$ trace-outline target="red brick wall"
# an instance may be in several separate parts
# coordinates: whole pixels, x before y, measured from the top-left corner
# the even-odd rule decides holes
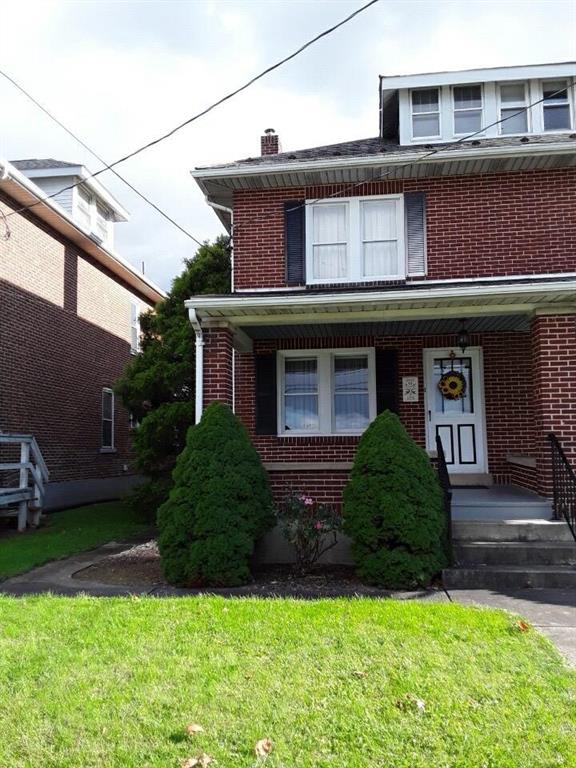
[[[513,473],[518,483],[533,487],[534,479],[530,472],[517,472],[505,461],[508,453],[517,453],[534,456],[536,452],[536,438],[533,406],[533,378],[530,333],[487,333],[472,336],[471,344],[483,348],[487,439],[489,469],[499,482],[509,482]],[[359,438],[354,436],[292,437],[255,435],[254,360],[253,354],[236,354],[236,413],[246,425],[256,446],[265,462],[352,462]],[[255,342],[255,353],[284,349],[366,347],[396,348],[399,353],[399,377],[418,375],[420,385],[420,402],[403,404],[399,391],[400,416],[407,429],[419,444],[425,445],[425,427],[423,367],[423,348],[428,347],[452,347],[455,342],[455,336],[405,336],[401,337],[355,337]],[[275,471],[272,476],[275,489],[279,490],[289,480],[296,485],[307,482],[306,489],[332,501],[338,500],[347,472],[332,470],[299,472]]]
[[[217,400],[232,406],[233,396],[232,334],[228,328],[206,328],[204,332],[204,384],[203,397],[204,405]]]
[[[234,200],[235,288],[245,289],[285,286],[283,203],[287,200],[323,198],[341,191],[346,196],[426,191],[427,221],[428,279],[438,279],[576,271],[576,169],[559,169],[548,171],[536,171],[369,183],[351,190],[342,185],[236,192]]]
[[[133,473],[128,416],[116,398],[115,406],[115,453],[101,453],[101,393],[103,387],[112,387],[130,359],[130,299],[138,298],[144,311],[149,303],[105,270],[90,257],[39,221],[31,214],[10,217],[11,238],[0,242],[0,304],[2,315],[0,326],[0,430],[7,432],[31,433],[36,436],[54,482],[111,477]],[[7,213],[17,206],[5,197],[0,197],[0,206]]]

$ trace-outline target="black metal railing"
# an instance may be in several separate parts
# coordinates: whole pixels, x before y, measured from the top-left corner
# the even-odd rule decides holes
[[[548,437],[551,447],[553,484],[553,507],[555,520],[565,520],[569,527],[573,536],[576,540],[576,473],[570,464],[558,439],[554,433],[550,433]]]
[[[442,442],[438,434],[436,437],[436,444],[437,458],[436,463],[437,471],[444,498],[445,524],[445,543],[446,551],[450,566],[454,563],[453,545],[452,536],[452,490]]]

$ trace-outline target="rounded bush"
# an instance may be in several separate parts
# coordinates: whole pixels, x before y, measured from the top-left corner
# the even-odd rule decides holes
[[[412,440],[398,418],[389,411],[385,411],[372,422],[360,440],[349,481],[344,490],[343,501],[344,531],[352,538],[352,552],[359,576],[367,582],[392,589],[404,589],[424,585],[447,564],[445,550],[445,518],[442,492],[436,473],[425,451]]]
[[[267,475],[244,427],[225,404],[215,402],[207,407],[199,424],[189,429],[185,447],[179,457],[173,475],[174,484],[168,499],[158,510],[159,546],[164,573],[170,583],[182,585],[236,586],[250,579],[249,564],[256,540],[274,524],[273,505]]]

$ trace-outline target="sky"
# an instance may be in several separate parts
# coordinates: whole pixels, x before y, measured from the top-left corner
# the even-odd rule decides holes
[[[166,132],[362,5],[364,0],[129,0],[109,2],[102,0],[0,0],[0,69],[9,74],[109,163]],[[382,0],[246,91],[166,141],[119,166],[118,171],[202,242],[224,232],[190,175],[191,168],[259,154],[260,135],[270,126],[278,132],[284,151],[373,136],[378,134],[378,76],[458,69],[576,60],[576,0]],[[98,178],[132,214],[129,222],[115,225],[116,250],[139,269],[143,261],[147,275],[165,289],[198,247],[108,172]],[[93,172],[101,165],[0,76],[0,156],[9,160],[48,157],[85,164]]]

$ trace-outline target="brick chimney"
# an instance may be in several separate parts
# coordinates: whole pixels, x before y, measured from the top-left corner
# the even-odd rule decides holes
[[[261,156],[267,155],[278,154],[280,151],[280,146],[279,137],[273,128],[269,128],[264,131],[264,135],[261,138]]]

